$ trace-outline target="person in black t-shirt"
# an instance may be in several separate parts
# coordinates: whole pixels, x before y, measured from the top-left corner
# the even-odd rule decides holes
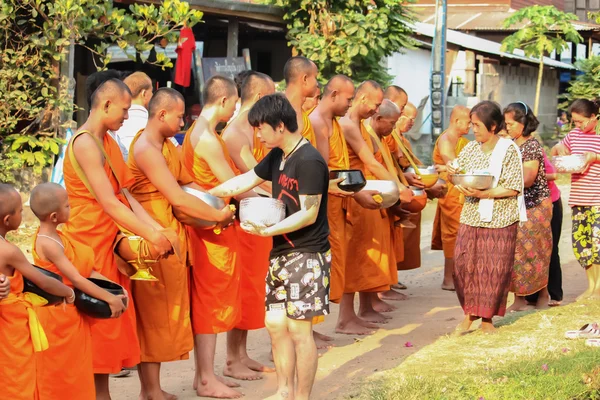
[[[260,99],[249,112],[248,118],[251,125],[258,129],[258,135],[263,143],[272,150],[255,168],[224,183],[209,192],[220,197],[230,197],[247,191],[266,181],[272,181],[272,197],[282,201],[286,208],[286,219],[272,226],[259,226],[255,224],[242,223],[242,228],[249,233],[261,236],[273,236],[273,243],[269,271],[267,275],[266,316],[265,323],[272,339],[274,360],[278,376],[278,394],[294,393],[296,399],[308,399],[313,384],[317,366],[317,351],[312,332],[312,318],[329,314],[329,273],[331,258],[327,212],[327,196],[329,184],[329,176],[327,164],[320,154],[298,131],[296,113],[287,99],[282,94],[273,94]],[[299,378],[295,383],[295,369]],[[288,361],[295,359],[295,364]]]

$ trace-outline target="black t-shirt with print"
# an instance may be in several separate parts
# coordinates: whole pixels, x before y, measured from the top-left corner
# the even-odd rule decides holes
[[[295,251],[310,253],[325,252],[331,248],[328,240],[329,230],[327,215],[327,199],[329,179],[328,167],[321,155],[313,146],[307,143],[298,148],[286,161],[283,170],[280,170],[283,152],[280,148],[272,149],[268,154],[254,169],[255,173],[262,179],[272,182],[272,196],[286,204],[286,218],[301,210],[300,195],[321,195],[321,201],[316,222],[295,232],[273,237],[273,248],[271,252],[271,258],[288,254]]]

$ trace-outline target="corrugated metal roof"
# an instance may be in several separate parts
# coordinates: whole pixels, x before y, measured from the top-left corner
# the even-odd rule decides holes
[[[448,43],[454,44],[463,48],[486,54],[499,56],[505,58],[514,59],[529,63],[540,64],[538,59],[525,56],[523,50],[517,50],[513,53],[504,52],[500,50],[501,44],[487,39],[480,38],[451,29],[447,29],[446,38]],[[417,34],[433,38],[435,33],[435,26],[431,24],[416,22],[413,27],[414,30]],[[570,64],[557,61],[548,57],[544,57],[544,64],[551,67],[563,69],[575,70],[576,68]]]

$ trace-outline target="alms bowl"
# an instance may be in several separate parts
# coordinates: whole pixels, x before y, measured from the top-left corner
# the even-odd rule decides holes
[[[90,317],[98,319],[106,319],[110,318],[112,314],[108,303],[93,297],[75,288],[75,306],[80,312]],[[114,295],[123,295],[124,293],[123,287],[112,282],[100,279],[88,278],[88,280],[105,290]]]
[[[190,216],[174,207],[173,212],[174,216],[183,224],[198,228],[208,229],[213,228],[217,225],[217,221],[208,221]],[[212,207],[219,210],[223,209],[225,206],[225,201],[222,199],[188,186],[182,186],[182,188],[185,192],[194,196],[201,200]]]
[[[554,165],[558,173],[577,173],[582,171],[586,164],[586,159],[585,155],[581,154],[576,155],[560,156],[555,156],[550,158],[550,162]]]
[[[398,187],[395,182],[386,180],[368,180],[363,190],[369,190],[376,191],[380,193],[383,200],[381,207],[384,208],[388,208],[394,205],[398,201],[399,197],[399,191]]]
[[[429,188],[433,186],[437,183],[439,174],[438,173],[434,166],[424,167],[426,166],[420,166],[418,167],[420,174],[421,180],[425,187],[425,188]],[[405,171],[407,172],[416,174],[414,168],[410,167]]]
[[[493,176],[490,174],[457,174],[453,175],[450,175],[450,180],[451,178],[453,184],[458,186],[459,185],[466,188],[473,189],[481,190],[485,190],[489,189],[492,185],[493,181]]]
[[[240,217],[240,223],[249,222],[259,225],[266,226],[272,226],[286,218],[286,209],[284,203],[281,201],[276,199],[263,197],[252,197],[241,200],[239,213]]]
[[[26,278],[23,278],[24,285],[23,292],[27,292],[35,294],[47,300],[46,306],[51,306],[59,304],[63,302],[64,298],[51,294],[43,290]],[[63,280],[61,276],[57,274],[34,265],[34,266],[38,271],[47,276],[57,280],[63,283]]]
[[[363,189],[366,184],[366,180],[361,170],[331,170],[330,173],[329,178],[333,180],[334,179],[344,178],[344,180],[338,183],[338,187],[342,190],[349,192],[358,192]]]

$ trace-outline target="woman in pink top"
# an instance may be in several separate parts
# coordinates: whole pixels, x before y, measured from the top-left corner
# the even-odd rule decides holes
[[[552,155],[584,154],[586,158],[586,165],[582,171],[572,175],[569,204],[572,208],[572,218],[573,246],[575,257],[586,270],[589,285],[587,290],[577,299],[589,298],[600,299],[600,136],[597,132],[599,109],[599,103],[585,99],[577,99],[570,107],[572,121],[576,127],[558,144],[552,150]]]

